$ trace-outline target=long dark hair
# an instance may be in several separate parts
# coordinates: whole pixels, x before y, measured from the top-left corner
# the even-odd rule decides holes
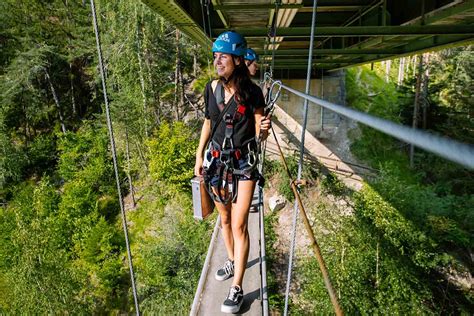
[[[236,89],[235,93],[237,98],[241,103],[245,104],[249,101],[251,93],[251,87],[253,83],[251,82],[249,71],[245,63],[244,58],[240,56],[238,57],[233,55],[233,58],[239,58],[240,62],[238,66],[234,61],[235,68],[230,79],[233,80]]]

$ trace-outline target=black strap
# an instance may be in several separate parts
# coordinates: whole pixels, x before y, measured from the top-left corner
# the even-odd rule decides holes
[[[223,117],[230,107],[232,101],[228,101],[230,102],[224,107],[220,113],[219,117],[216,122],[212,129],[211,136],[209,140],[210,141],[212,140],[215,133],[217,129],[217,127],[220,123]],[[224,90],[222,85],[219,81],[216,88],[216,93],[215,95],[217,104],[224,104]],[[212,86],[211,84],[211,88],[212,90]]]
[[[224,108],[225,100],[225,94],[223,86],[221,82],[220,81],[217,83],[216,90],[214,93],[216,100],[217,105],[220,111],[222,112]],[[211,87],[212,89],[212,84]]]

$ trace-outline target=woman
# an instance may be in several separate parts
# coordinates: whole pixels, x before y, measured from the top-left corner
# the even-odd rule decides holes
[[[246,41],[240,34],[233,32],[225,32],[220,35],[213,44],[214,65],[219,79],[208,83],[205,90],[205,118],[196,155],[195,175],[204,175],[211,188],[221,219],[222,233],[228,257],[222,268],[217,271],[215,277],[221,281],[234,277],[227,297],[221,306],[221,312],[237,313],[242,305],[243,299],[242,283],[249,253],[248,216],[256,181],[260,177],[256,168],[256,139],[259,135],[263,141],[267,136],[272,122],[264,117],[264,99],[260,88],[251,82],[244,58],[246,51]],[[206,148],[208,141],[210,145]]]
[[[258,69],[258,65],[259,57],[257,53],[252,49],[248,47],[244,58],[247,66],[248,67],[250,76],[253,77],[255,76]]]

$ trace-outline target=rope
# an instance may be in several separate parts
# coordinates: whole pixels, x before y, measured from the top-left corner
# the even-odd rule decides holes
[[[302,203],[300,195],[298,191],[297,185],[298,181],[293,180],[281,148],[274,130],[272,128],[272,131],[283,165],[288,176],[290,180],[291,187],[298,204],[304,224],[319,266],[323,277],[323,280],[329,295],[335,311],[336,315],[344,315],[339,305],[337,297],[330,280],[326,265],[322,256],[320,248],[317,242],[315,237],[304,207]]]
[[[424,149],[439,156],[457,163],[469,169],[474,169],[474,146],[469,144],[462,143],[458,141],[442,136],[435,135],[426,131],[406,126],[361,112],[342,105],[335,104],[301,92],[283,84],[282,88],[315,104],[339,114],[348,118],[366,125],[394,137],[407,143],[413,144],[420,148]]]
[[[290,247],[289,262],[286,287],[285,298],[284,316],[288,316],[288,304],[291,280],[292,275],[293,261],[295,249],[296,231],[298,216],[298,203],[295,203],[293,212],[292,235]],[[311,34],[310,45],[308,55],[307,71],[305,92],[308,94],[310,90],[311,77],[312,67],[312,60],[314,40],[314,34],[316,18],[317,4],[317,0],[313,0],[313,6],[311,30]],[[308,101],[309,100],[305,99],[304,104],[304,118],[301,135],[301,139],[300,154],[298,168],[297,181],[301,180],[301,178],[304,154],[304,150],[305,134],[307,122],[308,110]]]
[[[140,315],[139,305],[138,301],[133,268],[132,257],[129,241],[126,217],[121,192],[119,174],[118,170],[116,153],[115,142],[109,108],[106,86],[106,82],[104,69],[102,59],[102,54],[98,27],[95,7],[94,0],[90,0],[93,19],[93,24],[95,33],[99,64],[100,74],[101,74],[105,106],[107,123],[111,146],[114,169],[119,200],[120,207],[122,215],[122,221],[127,251],[129,266],[132,289],[136,311],[136,316]]]

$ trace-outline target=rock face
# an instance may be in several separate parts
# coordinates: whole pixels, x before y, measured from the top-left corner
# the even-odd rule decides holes
[[[281,195],[277,195],[279,196],[272,196],[269,200],[268,202],[270,210],[273,212],[275,212],[281,210],[286,204],[286,199]]]

